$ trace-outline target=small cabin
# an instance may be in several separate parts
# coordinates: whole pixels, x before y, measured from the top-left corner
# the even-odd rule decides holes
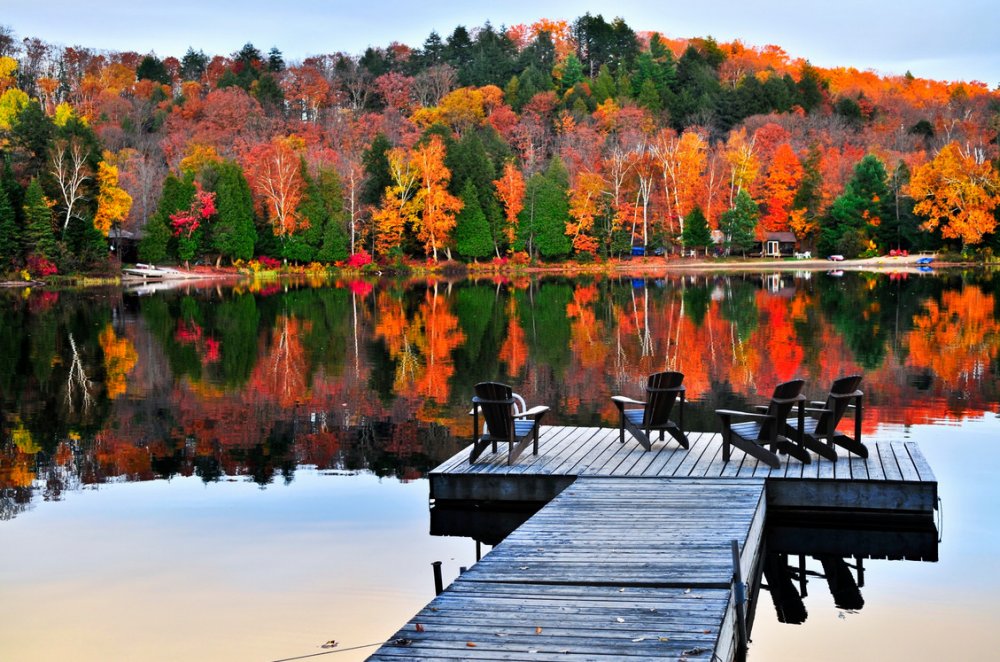
[[[762,249],[762,255],[765,257],[792,257],[796,250],[797,241],[795,235],[790,232],[769,232],[764,239]]]

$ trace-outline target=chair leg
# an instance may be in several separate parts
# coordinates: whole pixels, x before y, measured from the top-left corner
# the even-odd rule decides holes
[[[868,449],[863,443],[845,435],[837,434],[831,439],[834,443],[857,455],[862,458],[866,458],[870,455]]]
[[[690,449],[689,440],[682,430],[678,427],[672,425],[665,430],[685,449]],[[662,430],[661,432],[661,440],[662,438]]]
[[[729,429],[724,429],[722,436],[722,455],[724,463],[728,463],[731,458],[731,438],[730,440],[731,432]]]

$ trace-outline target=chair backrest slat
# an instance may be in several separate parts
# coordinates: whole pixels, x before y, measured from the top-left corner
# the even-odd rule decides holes
[[[485,419],[490,436],[503,438],[510,437],[513,430],[513,420],[512,411],[514,400],[512,394],[512,389],[509,385],[492,382],[484,382],[475,385],[474,390],[477,398],[477,402]]]
[[[766,413],[774,417],[770,420],[764,421],[760,428],[758,439],[763,440],[772,438],[776,428],[779,432],[796,403],[794,400],[800,395],[804,385],[804,380],[797,379],[778,384],[775,388]]]
[[[836,429],[852,401],[848,398],[840,397],[833,397],[839,395],[848,395],[857,391],[862,379],[862,375],[851,375],[836,379],[832,386],[824,408],[830,412],[821,414],[817,423],[817,430],[827,430],[829,425]]]
[[[647,380],[646,393],[646,405],[643,416],[643,427],[654,427],[666,424],[679,393],[684,377],[683,373],[668,371],[651,374]]]

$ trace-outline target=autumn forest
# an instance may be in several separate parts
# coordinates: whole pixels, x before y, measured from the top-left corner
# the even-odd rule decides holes
[[[905,250],[952,249],[989,258],[1000,245],[996,211],[1000,193],[997,161],[1000,94],[979,82],[944,82],[844,68],[818,68],[774,46],[760,47],[705,38],[677,39],[587,14],[571,22],[540,20],[530,25],[457,27],[447,37],[432,32],[418,48],[394,43],[353,54],[334,52],[288,63],[276,47],[265,53],[250,43],[228,56],[196,50],[169,56],[57,46],[0,25],[0,270],[31,276],[109,269],[116,264],[107,248],[134,242],[135,254],[122,257],[150,262],[280,263],[354,266],[421,261],[589,261],[625,255],[634,247],[670,254],[681,248],[722,254],[753,254],[770,232],[792,232],[800,249],[851,257]]]

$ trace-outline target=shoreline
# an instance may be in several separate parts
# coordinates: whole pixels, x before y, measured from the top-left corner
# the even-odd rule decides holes
[[[885,256],[834,261],[823,259],[749,259],[736,261],[707,258],[653,258],[649,257],[581,264],[573,262],[546,265],[540,264],[517,267],[491,268],[463,264],[462,277],[479,278],[483,277],[540,274],[557,274],[571,276],[605,273],[642,274],[741,272],[790,272],[801,271],[822,272],[925,273],[944,268],[988,268],[993,265],[982,262],[945,262],[936,260],[930,264],[918,264],[918,260],[927,255]],[[176,276],[164,278],[146,278],[127,274],[111,278],[102,278],[100,284],[123,287],[169,283],[176,285],[212,281],[252,278],[252,274],[221,268],[203,268],[177,272]],[[66,282],[53,283],[39,280],[23,281],[0,281],[0,288],[9,289],[32,287],[88,287],[90,276],[79,274],[66,277]],[[409,276],[440,275],[444,277],[453,277],[459,274],[448,273],[448,264],[429,269],[421,267],[410,272]],[[346,270],[340,273],[328,272],[331,277],[374,278],[397,275],[390,272],[370,273]],[[296,274],[277,270],[274,275],[280,278]]]

